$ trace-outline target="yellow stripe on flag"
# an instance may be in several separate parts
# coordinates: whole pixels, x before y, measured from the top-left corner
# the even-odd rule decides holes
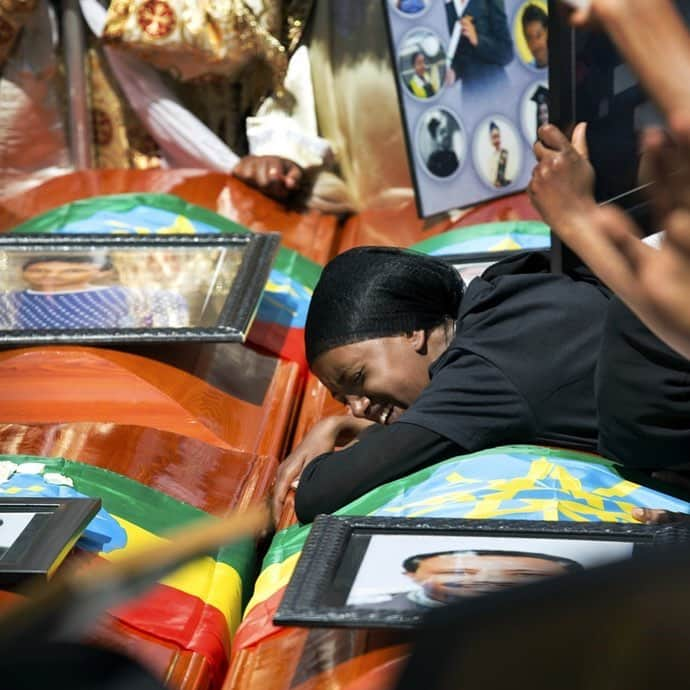
[[[160,581],[163,584],[200,599],[220,611],[226,620],[231,635],[239,624],[242,605],[242,585],[240,575],[230,566],[207,556],[188,563]],[[109,561],[114,561],[140,550],[144,553],[148,548],[170,541],[120,517],[112,515],[127,533],[127,547],[107,553],[101,551],[100,556]]]
[[[262,571],[256,581],[253,595],[245,610],[245,617],[252,608],[264,601],[274,594],[283,587],[287,585],[293,572],[301,552],[299,552],[278,563],[272,564]]]

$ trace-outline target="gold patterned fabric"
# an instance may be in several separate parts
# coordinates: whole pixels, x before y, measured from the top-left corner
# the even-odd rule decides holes
[[[276,70],[264,60],[250,59],[232,79],[215,80],[198,80],[178,84],[177,91],[185,106],[199,118],[239,156],[247,153],[245,122],[247,117],[255,114],[265,97],[272,92],[282,93],[282,83],[276,83]],[[245,0],[262,28],[280,41],[287,56],[291,56],[297,48],[302,38],[306,24],[314,5],[314,0]]]
[[[21,30],[31,13],[35,10],[37,4],[37,0],[0,0],[0,68],[4,65],[10,53]]]
[[[285,72],[287,61],[286,52],[280,41],[265,28],[244,0],[112,0],[107,13],[103,39],[108,43],[125,47],[158,68],[165,69],[184,81],[212,75],[235,79],[250,62],[259,62],[269,66],[275,85],[279,84]],[[277,20],[268,14],[263,21],[271,23]]]
[[[147,133],[119,91],[108,69],[102,54],[98,48],[90,48],[87,57],[90,91],[90,111],[92,126],[94,166],[100,168],[126,168],[145,169],[161,167],[160,154],[154,141]]]

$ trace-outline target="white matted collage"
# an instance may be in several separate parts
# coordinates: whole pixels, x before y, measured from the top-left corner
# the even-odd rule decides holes
[[[393,58],[398,78],[398,88],[411,168],[415,182],[418,210],[422,217],[524,190],[528,182],[534,162],[532,150],[538,126],[548,121],[548,25],[547,0],[385,0]]]

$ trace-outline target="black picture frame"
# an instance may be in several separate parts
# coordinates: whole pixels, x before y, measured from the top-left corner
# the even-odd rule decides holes
[[[614,554],[619,559],[643,556],[651,550],[690,540],[688,528],[677,525],[650,526],[641,524],[552,522],[542,521],[449,519],[420,519],[377,517],[352,517],[320,515],[315,521],[273,622],[278,625],[321,627],[386,628],[410,629],[418,626],[425,614],[437,607],[409,603],[397,593],[387,600],[373,603],[349,603],[357,594],[356,580],[366,568],[366,577],[398,577],[394,574],[402,569],[402,560],[391,559],[391,551],[384,545],[394,537],[402,544],[401,557],[407,558],[416,553],[433,554],[447,550],[434,546],[451,542],[463,546],[460,550],[479,557],[516,556],[514,548],[505,548],[517,540],[523,548],[530,544],[532,548],[524,553],[530,554],[554,574],[567,571],[579,564],[579,570],[613,560]],[[503,548],[486,551],[486,547],[466,548],[471,544],[487,543],[486,537]],[[479,582],[480,591],[493,591],[497,586]],[[562,555],[574,551],[579,554],[577,562]],[[424,551],[406,550],[419,541]],[[406,547],[400,537],[412,536]],[[372,549],[372,537],[380,537]],[[513,580],[522,576],[511,571]],[[366,562],[369,552],[374,557]],[[540,550],[534,551],[534,541]]]
[[[176,235],[136,237],[129,235],[14,235],[0,236],[0,345],[23,345],[81,343],[208,342],[243,342],[253,319],[280,242],[279,233],[225,233],[221,235]],[[54,290],[55,282],[36,286],[26,280],[31,259],[45,272],[47,262],[80,261],[83,256],[92,257],[99,274],[84,289]],[[111,322],[101,327],[93,313],[101,313]],[[45,306],[46,291],[56,301],[60,306]],[[96,294],[99,301],[95,312],[90,299]],[[91,321],[86,323],[83,311]]]
[[[2,497],[0,501],[0,587],[12,588],[31,578],[49,579],[70,551],[86,527],[101,507],[101,500],[89,498],[50,498]]]

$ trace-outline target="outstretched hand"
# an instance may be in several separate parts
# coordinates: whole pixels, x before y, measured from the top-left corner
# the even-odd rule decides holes
[[[268,196],[281,201],[286,200],[301,189],[305,178],[303,169],[293,161],[277,156],[259,156],[249,155],[242,158],[233,170],[233,174],[247,184],[258,189]]]
[[[657,128],[647,129],[642,136],[641,145],[641,166],[645,175],[655,182],[652,191],[652,199],[657,217],[662,224],[668,214],[677,209],[690,210],[690,113],[681,113],[670,118],[667,131]],[[690,101],[687,109],[690,111]]]

